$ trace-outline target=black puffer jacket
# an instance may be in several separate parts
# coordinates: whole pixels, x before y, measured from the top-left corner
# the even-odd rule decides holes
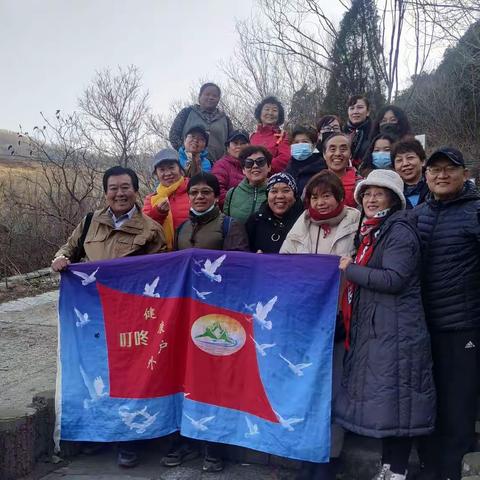
[[[459,196],[453,200],[442,202],[430,198],[424,203],[416,207],[412,212],[416,219],[422,242],[422,284],[424,305],[427,322],[431,330],[460,330],[480,327],[480,196],[474,185],[468,180]]]
[[[340,391],[334,405],[335,421],[347,429],[361,435],[380,438],[395,436],[413,436],[429,434],[433,429],[435,417],[435,392],[433,380],[430,341],[422,307],[419,272],[420,257],[420,238],[404,212],[396,212],[380,228],[375,247],[367,266],[352,264],[346,269],[346,278],[357,285],[354,297],[351,325],[351,346],[344,360],[344,372]]]
[[[321,153],[315,152],[308,158],[300,162],[292,157],[285,170],[288,173],[295,179],[299,195],[302,195],[304,189],[309,180],[315,175],[321,171],[327,168],[325,161]]]

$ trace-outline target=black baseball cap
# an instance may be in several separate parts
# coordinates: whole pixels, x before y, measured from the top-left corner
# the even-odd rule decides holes
[[[465,162],[462,153],[458,149],[451,147],[442,147],[437,150],[428,158],[426,162],[426,166],[428,166],[434,161],[438,159],[445,158],[449,159],[454,165],[465,167]]]
[[[248,143],[250,143],[249,137],[248,133],[243,130],[234,130],[229,136],[224,144],[228,147],[229,143],[237,139],[242,138]]]
[[[198,133],[202,135],[203,136],[205,140],[207,145],[208,145],[209,138],[209,134],[203,126],[199,125],[193,125],[185,134],[185,138],[190,134],[194,133]]]

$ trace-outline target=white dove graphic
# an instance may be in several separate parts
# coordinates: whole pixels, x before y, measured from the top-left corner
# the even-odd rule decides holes
[[[247,423],[248,430],[249,431],[244,434],[245,438],[254,437],[252,436],[259,435],[259,429],[257,424],[253,424],[251,420],[247,417],[245,416],[246,423]]]
[[[72,273],[76,275],[81,278],[82,278],[82,282],[81,282],[83,286],[86,286],[96,281],[96,277],[95,276],[99,269],[99,267],[97,267],[97,268],[94,272],[89,275],[85,273],[78,271],[76,271],[72,270]]]
[[[280,358],[282,358],[288,365],[292,372],[298,376],[304,376],[303,369],[310,367],[314,363],[306,363],[294,364],[291,362],[286,358],[280,354],[279,353]]]
[[[293,425],[304,421],[304,418],[292,417],[288,419],[283,418],[279,413],[274,410],[273,410],[282,427],[283,427],[289,431],[294,431],[295,429],[291,426]]]
[[[210,281],[219,283],[222,281],[222,277],[220,274],[216,274],[216,272],[226,258],[225,253],[219,257],[213,262],[209,259],[206,260],[203,267],[202,266],[201,271]]]
[[[191,417],[185,413],[183,414],[189,419],[191,423],[194,428],[200,431],[205,431],[209,429],[205,426],[205,423],[209,422],[215,418],[215,416],[204,417],[198,420],[196,420]]]
[[[159,412],[155,413],[154,415],[150,415],[147,411],[147,407],[145,407],[141,410],[130,412],[127,406],[121,406],[118,411],[119,414],[122,420],[131,430],[134,429],[138,433],[144,433],[148,427],[152,425],[156,419]],[[143,417],[145,420],[142,422],[136,422],[133,420],[137,417]]]
[[[212,293],[213,292],[202,292],[198,291],[195,287],[192,287],[192,288],[195,292],[197,296],[203,300],[206,300],[206,296]]]
[[[267,316],[272,309],[278,298],[277,296],[270,299],[265,306],[260,302],[257,303],[255,312],[252,317],[260,324],[262,329],[272,330],[272,323],[270,320],[266,320]]]
[[[249,311],[253,311],[254,307],[255,307],[255,303],[249,305],[245,303],[244,302],[244,307]]]
[[[92,385],[90,382],[83,368],[80,365],[80,371],[90,396],[90,399],[84,399],[83,405],[86,410],[94,405],[93,404],[102,398],[108,396],[108,392],[104,391],[105,385],[101,376],[97,376]]]
[[[156,298],[160,298],[160,294],[154,292],[157,287],[159,282],[159,277],[156,277],[151,284],[147,283],[145,285],[143,294],[146,296]]]
[[[250,334],[250,337],[253,341],[257,350],[262,356],[266,356],[265,350],[272,347],[276,346],[276,343],[270,344],[259,344]]]
[[[78,327],[82,327],[91,321],[90,320],[88,313],[83,313],[83,314],[76,308],[74,306],[74,311],[78,319],[78,321],[76,321],[76,326]]]

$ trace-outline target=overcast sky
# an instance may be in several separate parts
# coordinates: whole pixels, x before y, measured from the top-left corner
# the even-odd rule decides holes
[[[253,0],[83,0],[0,0],[0,73],[0,129],[18,130],[19,123],[28,131],[39,121],[39,112],[52,113],[58,108],[66,112],[76,109],[76,100],[98,69],[134,64],[143,72],[143,84],[150,92],[152,109],[156,112],[166,111],[173,100],[188,96],[189,88],[200,79],[222,80],[218,64],[232,55],[236,41],[235,20],[247,18],[251,12]]]

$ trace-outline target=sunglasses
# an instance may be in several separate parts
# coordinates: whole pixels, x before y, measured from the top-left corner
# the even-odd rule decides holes
[[[243,163],[244,168],[249,169],[253,168],[254,164],[258,167],[262,167],[266,165],[267,165],[267,159],[264,157],[260,157],[256,159],[246,158]]]

